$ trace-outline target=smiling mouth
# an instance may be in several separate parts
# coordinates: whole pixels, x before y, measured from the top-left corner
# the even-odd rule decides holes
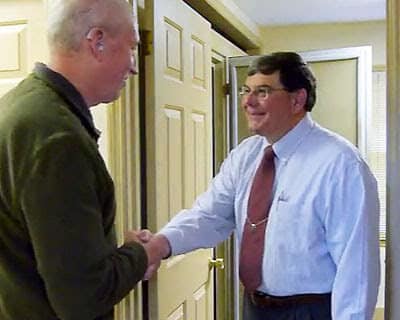
[[[248,113],[246,114],[250,117],[260,117],[266,115],[263,113]]]

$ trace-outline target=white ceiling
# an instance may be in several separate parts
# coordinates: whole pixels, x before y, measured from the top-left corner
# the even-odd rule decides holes
[[[320,23],[349,22],[375,20],[384,20],[386,16],[386,0],[232,0],[246,15],[259,25],[278,25],[297,24]]]

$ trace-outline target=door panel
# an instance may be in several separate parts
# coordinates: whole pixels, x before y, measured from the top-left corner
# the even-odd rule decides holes
[[[210,74],[211,66],[210,39],[211,25],[180,0],[151,0],[146,3],[146,19],[153,22],[150,31],[153,37],[153,51],[145,58],[146,82],[146,134],[148,227],[153,231],[159,230],[181,209],[191,207],[196,196],[204,191],[211,178],[212,161],[211,124],[212,120]],[[207,249],[171,258],[163,263],[156,277],[149,282],[149,315],[152,320],[182,319],[191,320],[212,320],[213,312],[213,276],[208,266],[208,260],[212,255],[212,249]]]
[[[37,0],[30,0],[14,1],[4,0],[0,2],[0,43],[1,47],[0,54],[0,97],[21,81],[32,69],[36,61],[45,61],[47,58],[47,46],[45,28],[44,22],[46,21],[46,8],[45,1]]]
[[[309,62],[310,66],[317,80],[317,99],[316,104],[311,113],[314,119],[321,125],[329,129],[338,133],[346,138],[355,145],[357,145],[357,78],[357,58],[352,59],[318,62]]]

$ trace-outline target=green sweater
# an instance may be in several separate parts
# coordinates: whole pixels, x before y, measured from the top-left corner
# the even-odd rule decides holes
[[[60,319],[70,320],[113,319],[113,306],[121,300],[143,276],[147,266],[147,256],[142,246],[134,243],[117,248],[114,229],[115,209],[114,186],[91,132],[84,125],[84,119],[71,110],[71,101],[44,76],[36,71],[0,100],[0,320],[37,320]],[[69,90],[81,95],[60,75],[53,73],[65,81]]]

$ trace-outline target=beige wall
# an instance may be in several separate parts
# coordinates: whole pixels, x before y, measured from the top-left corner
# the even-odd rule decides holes
[[[373,53],[373,65],[386,65],[386,21],[369,21],[371,22],[348,23],[326,24],[295,25],[289,26],[265,27],[261,27],[262,48],[262,52],[267,53],[273,51],[289,50],[300,51],[356,46],[372,45]]]

